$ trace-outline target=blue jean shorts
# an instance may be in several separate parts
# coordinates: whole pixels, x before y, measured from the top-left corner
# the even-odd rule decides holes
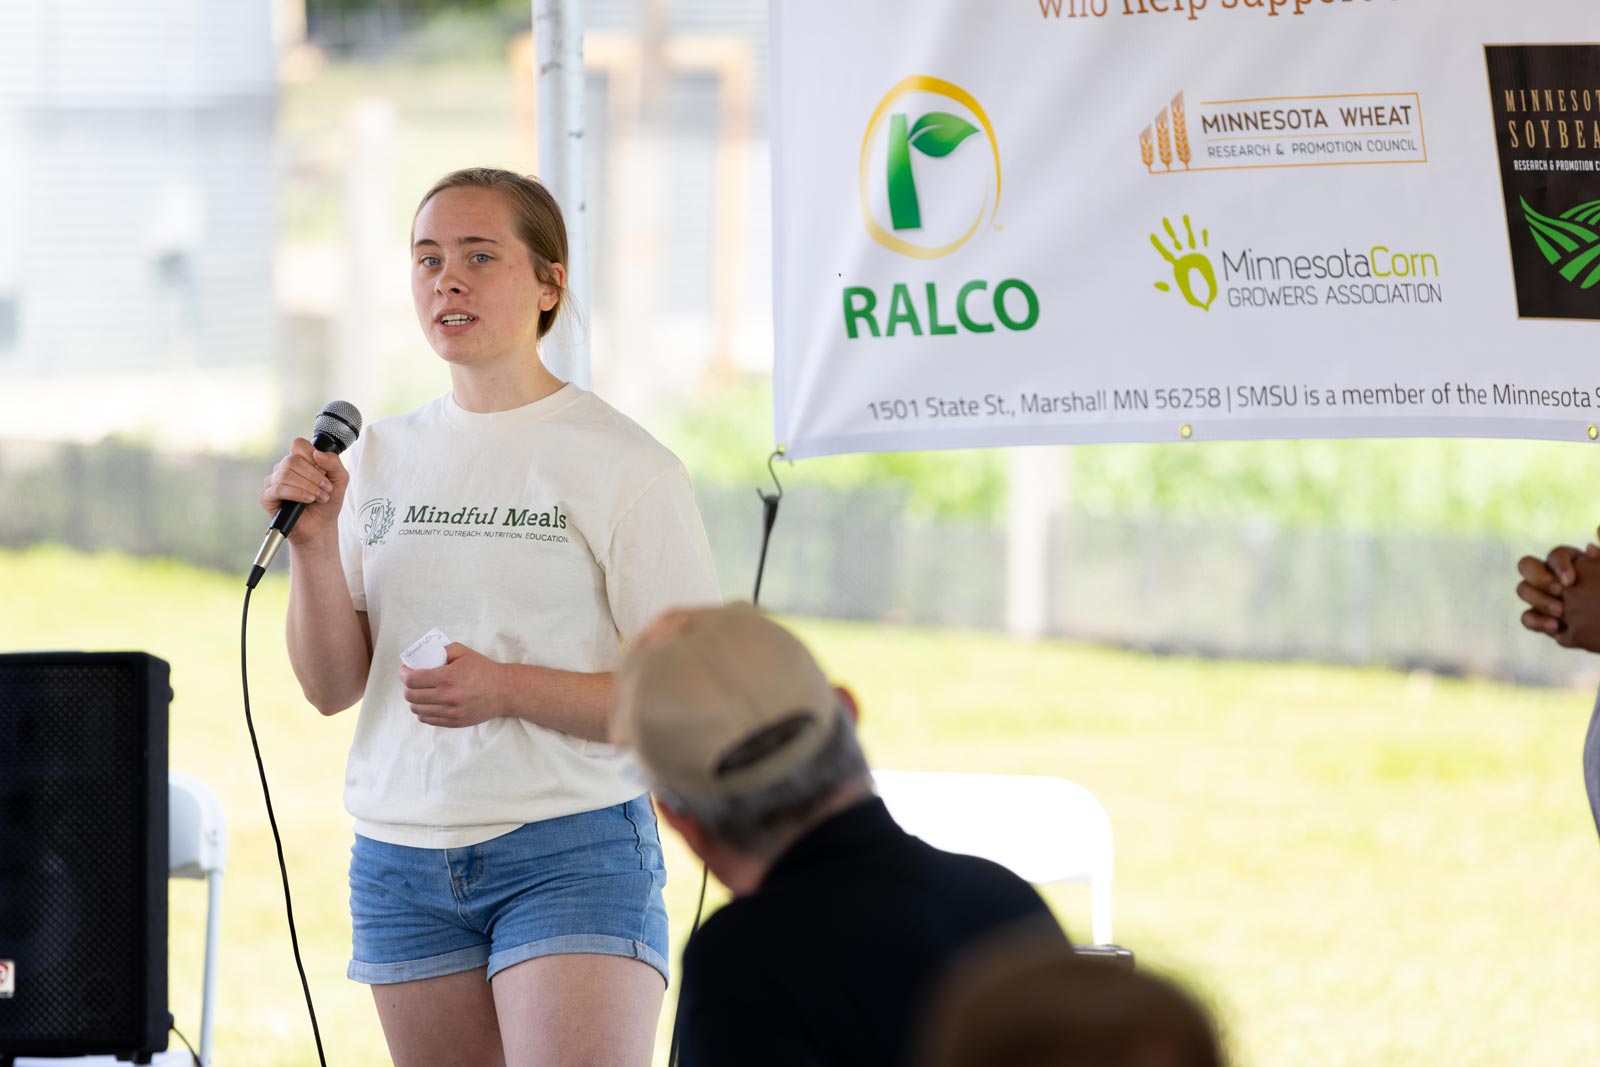
[[[369,984],[391,984],[487,968],[487,979],[511,965],[542,956],[583,953],[639,958],[668,978],[668,923],[662,896],[665,872],[654,812],[646,795],[615,806],[531,823],[478,845],[448,849],[412,848],[356,836],[350,867],[350,904],[353,923],[353,957],[347,972],[350,979]]]

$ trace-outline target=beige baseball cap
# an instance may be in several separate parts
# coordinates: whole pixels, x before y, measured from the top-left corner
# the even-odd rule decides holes
[[[820,750],[838,722],[836,693],[810,653],[795,636],[749,604],[737,603],[717,608],[673,613],[660,619],[627,655],[617,677],[617,700],[611,724],[612,741],[631,746],[656,785],[693,797],[737,796],[781,782]]]

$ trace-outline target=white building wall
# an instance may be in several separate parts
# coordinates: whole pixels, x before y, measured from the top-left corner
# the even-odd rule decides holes
[[[0,4],[0,437],[60,436],[87,439],[113,432],[195,443],[196,436],[218,446],[237,444],[274,429],[275,310],[273,298],[275,65],[268,0],[7,0]],[[232,399],[229,418],[197,420],[194,412]]]

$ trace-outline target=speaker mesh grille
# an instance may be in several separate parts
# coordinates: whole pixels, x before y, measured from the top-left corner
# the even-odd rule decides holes
[[[16,960],[15,997],[0,1001],[0,1050],[43,1050],[50,1039],[94,1044],[70,1046],[80,1051],[119,1051],[147,1047],[153,993],[165,1005],[165,804],[154,822],[152,777],[159,774],[159,796],[165,798],[165,663],[137,654],[79,655],[48,662],[41,656],[0,656],[0,957]],[[152,952],[152,925],[160,925],[160,953]],[[160,689],[161,708],[150,708],[154,688]],[[159,686],[153,686],[151,664],[159,664]]]

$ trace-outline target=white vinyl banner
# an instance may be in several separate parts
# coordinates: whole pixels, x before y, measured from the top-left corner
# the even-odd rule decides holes
[[[1600,0],[772,0],[777,435],[793,457],[842,452],[1076,442],[1343,436],[1491,436],[1593,440],[1600,435],[1600,42]]]

